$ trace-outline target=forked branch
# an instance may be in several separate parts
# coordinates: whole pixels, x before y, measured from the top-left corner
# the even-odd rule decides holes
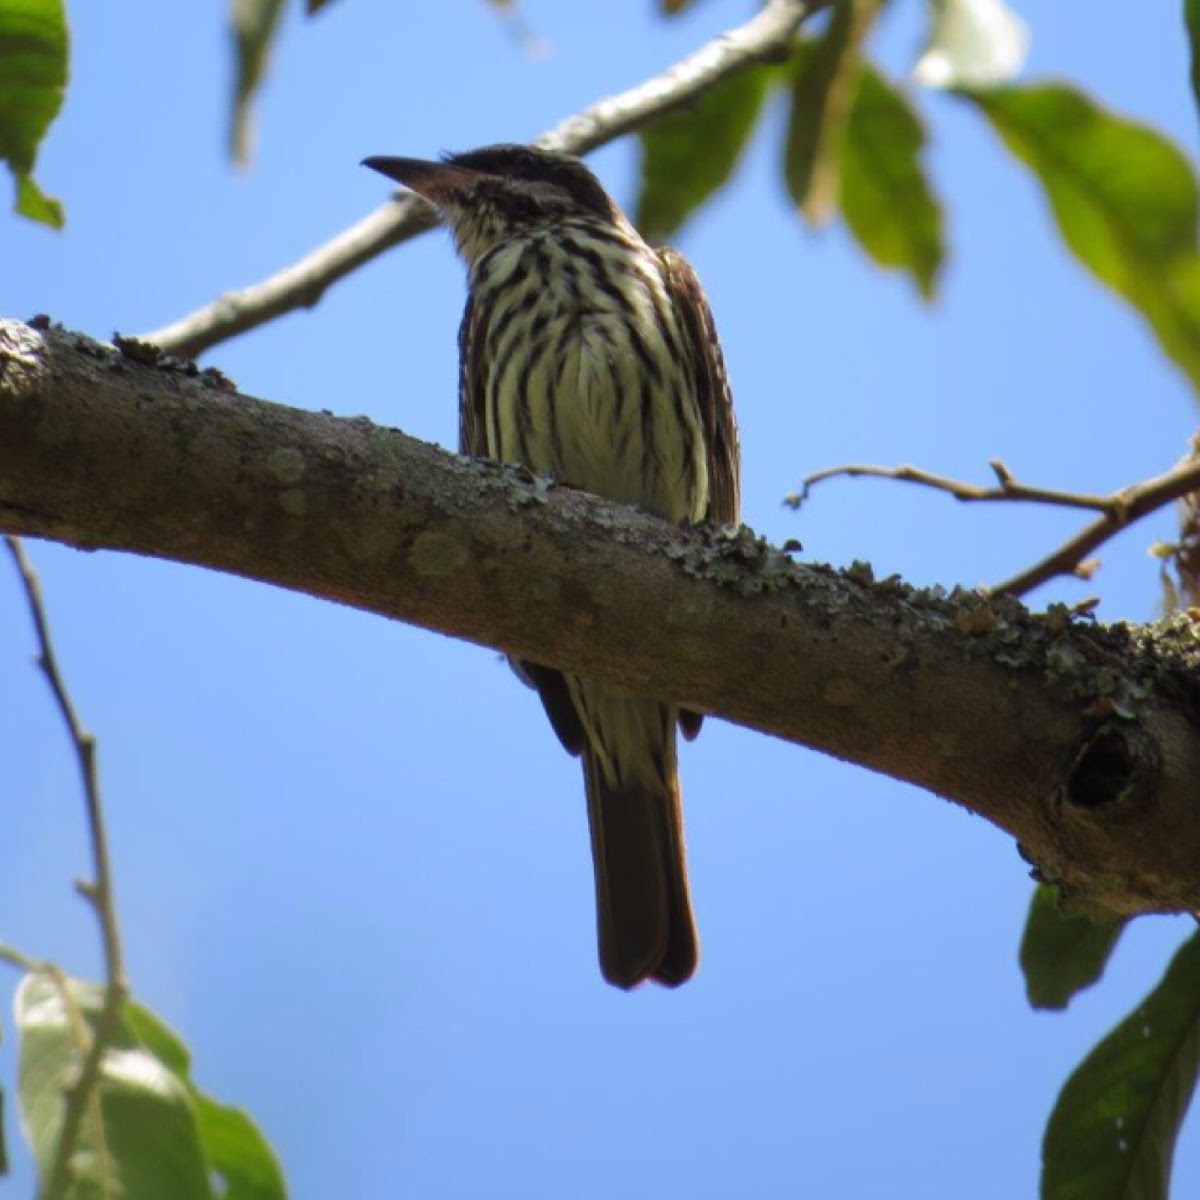
[[[1200,461],[1190,457],[1167,473],[1106,495],[1072,492],[1021,484],[999,458],[989,463],[997,478],[997,485],[988,487],[957,480],[907,465],[892,467],[852,464],[823,469],[804,478],[800,490],[784,499],[791,507],[798,508],[808,497],[814,485],[835,477],[876,477],[912,483],[946,493],[963,502],[1029,502],[1096,511],[1101,515],[1054,551],[1022,571],[990,588],[991,592],[1022,596],[1057,576],[1090,577],[1094,568],[1087,557],[1128,525],[1200,488]]]

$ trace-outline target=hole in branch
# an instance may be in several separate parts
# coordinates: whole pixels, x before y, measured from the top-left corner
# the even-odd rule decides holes
[[[1075,760],[1067,784],[1067,797],[1072,803],[1086,807],[1097,807],[1118,800],[1129,784],[1136,764],[1135,756],[1125,736],[1113,728],[1098,732]]]

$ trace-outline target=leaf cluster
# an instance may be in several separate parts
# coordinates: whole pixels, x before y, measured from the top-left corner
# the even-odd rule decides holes
[[[66,1175],[63,1196],[187,1200],[283,1200],[286,1192],[280,1167],[259,1129],[244,1111],[219,1103],[197,1087],[190,1074],[190,1056],[179,1036],[143,1005],[126,1000],[115,1036],[110,1040],[91,1102],[87,1104]],[[19,1093],[24,1121],[43,1179],[52,1178],[68,1099],[92,1039],[96,1037],[105,994],[101,986],[67,978],[57,971],[41,969],[26,975],[16,992],[16,1026],[21,1038]]]
[[[636,222],[655,241],[671,237],[732,177],[770,96],[780,93],[789,107],[787,133],[780,151],[781,177],[801,219],[817,228],[839,216],[864,253],[878,267],[904,272],[925,300],[933,299],[948,256],[945,212],[926,164],[927,122],[911,90],[890,77],[867,56],[870,31],[882,8],[877,0],[856,0],[836,7],[823,35],[800,40],[786,63],[761,64],[722,83],[691,109],[669,114],[642,131],[642,178]],[[950,96],[983,116],[1017,163],[1027,168],[1043,192],[1065,247],[1093,276],[1120,295],[1149,325],[1162,348],[1200,392],[1200,202],[1194,165],[1169,139],[1142,124],[1120,117],[1068,83],[1043,83],[955,89]],[[1194,46],[1200,33],[1200,5],[1190,0],[1187,12]]]

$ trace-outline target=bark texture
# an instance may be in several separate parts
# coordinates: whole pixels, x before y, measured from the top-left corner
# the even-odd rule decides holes
[[[1010,832],[1074,910],[1123,914],[1200,909],[1200,643],[1190,614],[1150,626],[1097,626],[1059,610],[1035,616],[1014,600],[875,581],[863,564],[843,570],[799,564],[746,529],[684,531],[625,507],[542,481],[517,468],[461,458],[368,421],[297,410],[238,394],[225,378],[132,342],[107,347],[72,332],[0,320],[0,529],[91,549],[121,550],[209,567],[323,597],[682,703],[906,780],[961,804]]]

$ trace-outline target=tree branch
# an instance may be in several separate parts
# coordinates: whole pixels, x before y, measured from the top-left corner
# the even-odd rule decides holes
[[[837,477],[874,477],[912,483],[944,492],[963,502],[984,501],[1024,501],[1110,512],[1117,506],[1113,497],[1070,492],[1035,487],[1019,483],[1001,459],[992,459],[989,464],[998,479],[998,486],[990,488],[940,475],[909,465],[891,467],[863,464],[849,464],[822,469],[804,477],[799,493],[786,496],[784,502],[795,510],[807,500],[815,484]]]
[[[521,469],[458,457],[367,421],[300,411],[235,394],[220,376],[128,345],[123,352],[70,333],[0,321],[0,527],[82,547],[123,550],[212,567],[337,601],[686,704],[912,782],[968,807],[1017,837],[1027,853],[1075,906],[1119,913],[1200,909],[1200,716],[1200,644],[1189,616],[1145,628],[1090,626],[1061,608],[1039,618],[1012,599],[875,582],[862,564],[843,572],[795,563],[745,530],[680,529],[631,509],[533,478]]]
[[[404,192],[278,274],[245,289],[228,293],[175,322],[139,337],[172,353],[189,358],[296,308],[315,306],[329,286],[388,249],[434,227],[437,221],[432,209],[413,194]],[[831,0],[771,0],[747,23],[727,32],[657,76],[615,96],[601,100],[538,136],[534,144],[547,149],[582,155],[644,125],[671,108],[693,101],[724,79],[760,61],[784,53],[801,21],[828,5]]]
[[[104,1057],[117,1032],[127,991],[119,927],[115,910],[111,864],[99,788],[95,738],[84,729],[60,671],[51,638],[38,576],[29,561],[20,539],[10,534],[4,538],[22,581],[35,628],[39,648],[38,663],[50,687],[75,750],[82,779],[93,862],[93,880],[79,882],[78,889],[93,908],[99,925],[105,965],[105,986],[101,1011],[77,1077],[66,1096],[62,1124],[52,1164],[39,1194],[42,1200],[61,1200],[71,1187],[71,1164],[82,1129],[84,1115],[92,1104]],[[68,1009],[72,1003],[69,987],[62,976],[44,965],[41,969],[56,975]],[[0,390],[5,382],[0,370]]]
[[[1111,510],[1086,527],[1047,557],[998,585],[996,590],[1019,596],[1059,575],[1072,574],[1088,556],[1128,525],[1200,488],[1200,462],[1189,460],[1164,474],[1113,493]]]
[[[1106,495],[1068,492],[1020,484],[1000,459],[990,461],[999,485],[990,489],[905,465],[893,467],[853,464],[823,469],[804,478],[799,492],[784,498],[786,503],[797,509],[807,499],[814,484],[839,476],[852,477],[870,476],[913,483],[948,493],[963,502],[987,501],[1030,502],[1100,511],[1102,515],[1050,554],[1019,573],[989,589],[990,593],[1022,596],[1055,577],[1069,575],[1092,577],[1085,561],[1090,554],[1130,524],[1175,501],[1200,489],[1200,462],[1190,456],[1167,473]]]

